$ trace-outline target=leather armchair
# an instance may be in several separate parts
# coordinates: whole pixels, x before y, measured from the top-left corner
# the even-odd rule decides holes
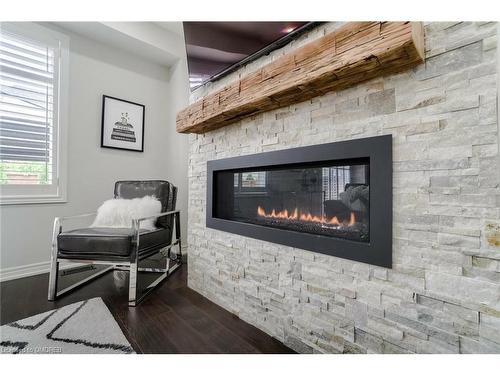
[[[177,188],[167,181],[153,180],[150,181],[119,181],[115,183],[114,197],[128,199],[153,195],[160,200],[162,207],[161,213],[148,218],[139,218],[132,221],[130,228],[82,228],[73,230],[63,231],[63,223],[79,218],[95,216],[95,213],[65,217],[55,218],[52,244],[51,267],[49,282],[48,299],[52,300],[110,271],[117,270],[126,270],[130,271],[129,284],[129,306],[135,306],[156,286],[182,265],[182,257],[180,233],[180,212],[175,209],[176,202]],[[81,263],[107,265],[108,266],[87,278],[61,291],[57,292],[59,265],[65,263]],[[137,281],[139,272],[155,272],[161,275],[145,289],[145,293],[137,298]],[[160,254],[167,259],[165,268],[139,268],[139,262],[156,254]],[[146,230],[140,228],[140,221],[156,218],[156,230]],[[171,265],[171,249],[175,246],[179,247],[172,267]]]

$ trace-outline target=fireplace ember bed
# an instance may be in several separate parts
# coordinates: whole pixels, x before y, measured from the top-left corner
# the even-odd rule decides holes
[[[211,161],[207,162],[207,227],[303,249],[386,267],[392,267],[392,137],[388,135],[291,149]]]

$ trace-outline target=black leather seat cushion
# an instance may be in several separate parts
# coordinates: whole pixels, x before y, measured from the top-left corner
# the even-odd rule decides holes
[[[129,228],[83,228],[64,232],[58,235],[59,258],[74,258],[92,260],[112,260],[118,258],[127,258],[131,255],[132,247],[133,231]],[[161,228],[153,231],[140,229],[139,254],[164,247],[170,244],[170,230]]]

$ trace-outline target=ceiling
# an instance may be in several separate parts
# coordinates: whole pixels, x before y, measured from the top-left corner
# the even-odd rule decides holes
[[[215,75],[241,61],[275,41],[307,22],[154,22],[53,22],[57,26],[103,44],[117,48],[147,61],[163,66],[169,67],[187,56],[191,83],[192,87],[196,87]]]
[[[285,36],[299,27],[308,23],[306,22],[288,22],[183,22],[191,88],[195,88],[211,78],[224,71]]]
[[[182,22],[154,22],[156,25],[170,32],[172,32],[184,38]]]
[[[150,22],[55,22],[54,24],[62,28],[83,36],[106,45],[109,45],[135,55],[146,60],[160,65],[169,67],[176,63],[179,59],[185,56],[185,51],[184,40],[181,22],[160,22],[156,23]]]

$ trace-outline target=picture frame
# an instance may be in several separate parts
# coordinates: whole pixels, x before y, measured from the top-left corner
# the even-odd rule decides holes
[[[145,106],[141,104],[103,94],[102,103],[101,140],[101,147],[139,152],[144,152],[144,136],[145,114]]]

